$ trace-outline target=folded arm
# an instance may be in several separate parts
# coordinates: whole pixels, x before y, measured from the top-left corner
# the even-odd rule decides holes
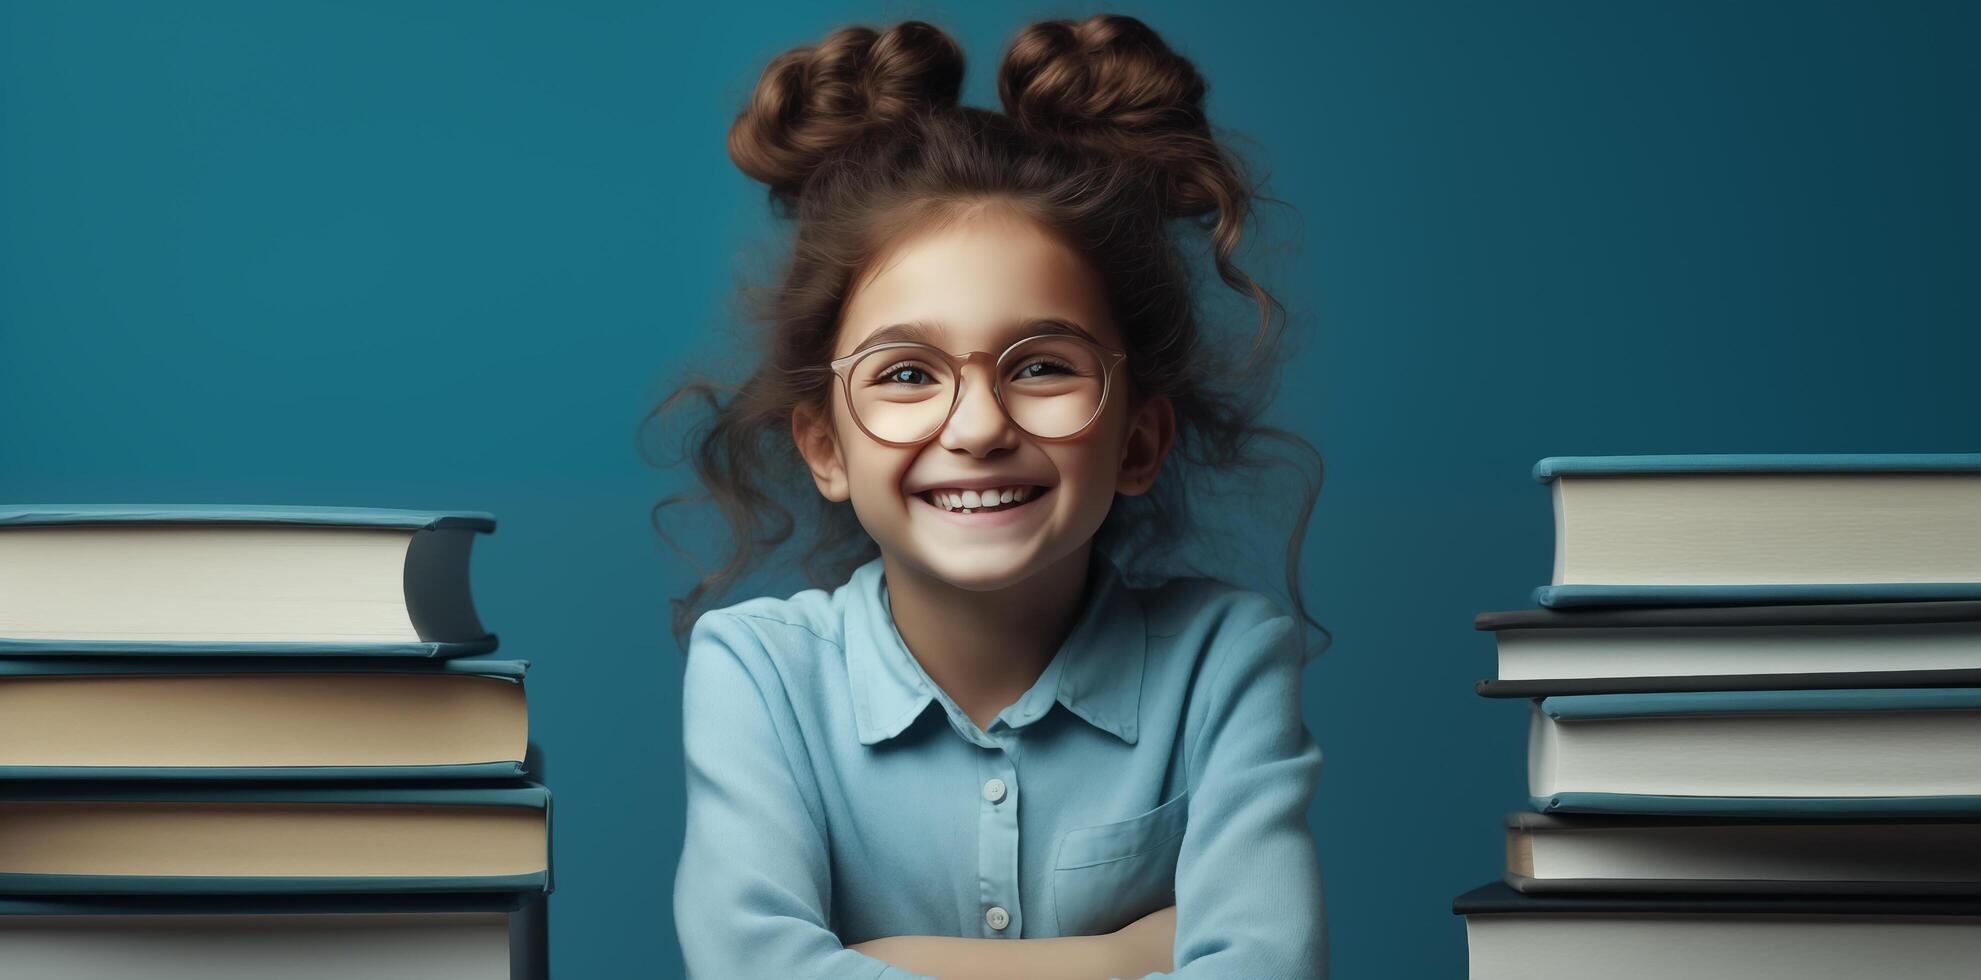
[[[830,865],[822,823],[805,800],[751,664],[768,671],[750,627],[732,617],[710,613],[698,620],[692,632],[683,683],[683,717],[687,796],[685,841],[673,888],[676,926],[689,980],[746,980],[750,978],[805,978],[809,980],[930,980],[843,945],[829,927]]]
[[[1242,976],[1254,980],[1323,980],[1327,975],[1323,898],[1316,846],[1305,817],[1317,785],[1322,752],[1304,725],[1300,689],[1305,658],[1296,619],[1280,614],[1238,633],[1228,647],[1213,652],[1221,659],[1211,680],[1209,713],[1189,760],[1191,799],[1178,865],[1174,970],[1137,975],[1137,980],[1207,980]]]
[[[1096,980],[1170,969],[1175,930],[1175,906],[1171,906],[1148,915],[1114,932],[1100,935],[1017,940],[923,936],[900,936],[871,940],[850,947],[904,969],[949,980],[1006,980],[1012,976],[1038,980]]]

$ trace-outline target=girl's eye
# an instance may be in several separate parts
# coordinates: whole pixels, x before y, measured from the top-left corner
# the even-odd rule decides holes
[[[915,363],[903,361],[891,366],[878,374],[877,383],[888,384],[903,384],[915,387],[926,381],[927,371]]]
[[[1028,363],[1019,369],[1015,376],[1020,379],[1045,377],[1054,374],[1064,374],[1077,373],[1071,366],[1057,359],[1048,357],[1041,357]]]

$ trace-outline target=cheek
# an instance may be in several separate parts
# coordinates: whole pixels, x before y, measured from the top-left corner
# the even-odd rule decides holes
[[[1062,482],[1062,489],[1072,490],[1067,502],[1071,504],[1076,496],[1082,509],[1105,513],[1113,498],[1119,469],[1118,463],[1121,447],[1118,438],[1095,439],[1091,445],[1085,443],[1055,459]]]
[[[850,435],[860,441],[844,443],[849,484],[858,509],[873,509],[876,513],[898,508],[906,503],[903,487],[913,459],[913,450],[899,450],[874,444],[857,431]]]

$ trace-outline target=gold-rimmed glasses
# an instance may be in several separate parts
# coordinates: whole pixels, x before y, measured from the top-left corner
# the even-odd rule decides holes
[[[956,354],[914,341],[888,342],[828,362],[845,393],[854,422],[872,440],[891,446],[913,446],[927,441],[943,428],[959,403],[965,367],[982,360],[992,371],[994,398],[1016,426],[1033,437],[1050,442],[1078,438],[1099,417],[1109,395],[1114,369],[1128,354],[1071,334],[1036,334],[1018,340],[994,357],[988,350]]]

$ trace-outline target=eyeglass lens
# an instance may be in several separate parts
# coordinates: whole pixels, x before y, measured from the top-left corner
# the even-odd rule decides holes
[[[996,372],[1005,407],[1018,427],[1040,438],[1062,438],[1079,432],[1099,411],[1105,390],[1104,362],[1100,351],[1092,345],[1064,336],[1044,335],[1025,339],[1009,350]],[[915,346],[878,348],[856,362],[848,374],[850,402],[861,423],[876,437],[895,442],[916,442],[932,436],[948,416],[960,382],[950,362]]]

